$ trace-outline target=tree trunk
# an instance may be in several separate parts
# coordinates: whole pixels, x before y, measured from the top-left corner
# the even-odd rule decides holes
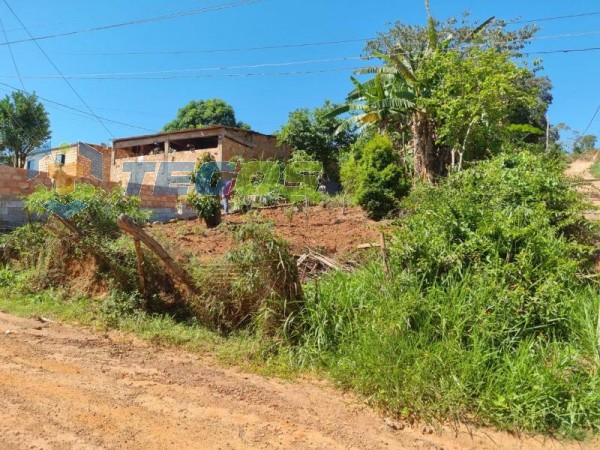
[[[447,149],[442,148],[437,145],[435,141],[435,125],[426,112],[416,111],[413,115],[412,128],[413,136],[414,158],[415,178],[428,182],[434,182],[438,178],[447,173],[447,166],[450,162],[451,152]]]
[[[413,121],[412,125],[413,129],[414,162],[415,178],[429,182],[433,181],[435,173],[434,165],[432,160],[435,152],[435,146],[432,127],[428,114],[418,111],[413,114]]]

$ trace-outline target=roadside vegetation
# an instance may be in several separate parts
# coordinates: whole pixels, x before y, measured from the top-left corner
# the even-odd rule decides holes
[[[595,178],[600,180],[600,162],[598,161],[591,166],[589,170],[592,176]]]
[[[237,247],[207,263],[187,256],[177,263],[191,274],[195,289],[186,288],[169,274],[151,252],[144,252],[142,265],[149,284],[140,282],[134,242],[119,230],[118,217],[125,213],[141,226],[147,219],[135,198],[126,198],[121,190],[107,192],[88,186],[77,186],[72,193],[42,190],[26,199],[29,212],[47,217],[47,204],[86,205],[66,223],[52,214],[41,224],[29,225],[1,238],[0,309],[25,315],[50,313],[64,319],[131,332],[160,344],[179,345],[194,351],[214,350],[229,361],[280,374],[307,371],[318,373],[363,396],[371,404],[404,421],[463,422],[514,430],[581,438],[600,431],[600,341],[599,226],[582,216],[590,207],[565,175],[566,158],[555,137],[544,134],[551,84],[523,62],[521,51],[535,33],[534,27],[507,32],[505,21],[477,23],[438,22],[429,14],[427,27],[397,25],[368,44],[366,51],[382,64],[357,74],[371,76],[362,82],[353,77],[353,88],[344,104],[294,112],[277,137],[298,148],[285,168],[276,161],[252,161],[241,164],[234,198],[240,211],[259,205],[315,203],[326,198],[317,189],[315,172],[324,164],[327,177],[340,181],[350,202],[360,205],[372,219],[387,220],[386,251],[376,250],[352,271],[336,271],[301,285],[295,257],[270,225],[256,220],[240,226],[220,225],[231,232]],[[203,218],[217,214],[216,196],[189,198]],[[204,122],[207,104],[191,104]],[[178,244],[168,238],[159,240],[167,250]]]
[[[564,166],[560,160],[522,153],[501,156],[452,175],[436,186],[424,186],[413,191],[404,203],[408,215],[399,225],[390,245],[392,274],[387,277],[381,264],[374,263],[352,274],[336,274],[320,281],[318,291],[307,292],[307,304],[303,314],[304,327],[298,354],[303,365],[324,364],[339,382],[362,393],[372,402],[407,418],[412,416],[461,421],[472,419],[502,428],[562,433],[573,436],[586,429],[597,430],[600,423],[600,396],[598,314],[600,303],[595,251],[599,234],[597,226],[582,219],[581,212],[585,204],[562,174]]]

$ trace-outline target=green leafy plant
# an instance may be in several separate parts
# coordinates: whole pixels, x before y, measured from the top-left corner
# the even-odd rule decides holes
[[[29,212],[47,217],[50,213],[48,205],[54,202],[60,205],[67,205],[75,203],[82,205],[81,211],[69,218],[84,234],[104,238],[114,238],[121,234],[118,225],[118,219],[121,214],[126,214],[139,224],[147,223],[150,213],[141,209],[141,199],[136,196],[127,196],[121,187],[117,187],[109,191],[85,183],[75,185],[73,191],[67,193],[40,187],[32,194],[25,198],[25,207]]]
[[[382,135],[376,135],[362,147],[358,149],[356,155],[347,160],[342,167],[341,172],[343,186],[354,194],[356,201],[367,213],[371,218],[379,220],[389,215],[395,210],[399,208],[399,202],[402,197],[406,196],[410,188],[408,177],[403,168],[399,163],[397,154],[390,139]]]
[[[199,217],[205,220],[208,227],[215,227],[220,223],[221,215],[221,206],[217,196],[201,195],[194,190],[187,195],[186,202],[197,211]]]
[[[524,430],[581,437],[588,431],[600,432],[600,358],[597,329],[600,300],[595,250],[600,234],[597,226],[587,221],[582,214],[588,207],[564,173],[564,160],[526,152],[503,155],[454,174],[437,186],[419,185],[403,203],[406,212],[389,245],[391,274],[387,275],[379,261],[351,274],[337,273],[321,280],[317,288],[308,285],[297,354],[301,364],[324,364],[338,382],[365,395],[371,402],[405,418],[468,421],[513,430]]]

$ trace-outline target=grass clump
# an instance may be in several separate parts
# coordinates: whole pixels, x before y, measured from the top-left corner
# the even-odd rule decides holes
[[[512,430],[516,429],[581,437],[585,432],[600,430],[600,353],[597,328],[600,302],[594,248],[598,235],[596,227],[581,217],[586,206],[563,173],[563,161],[524,153],[516,155],[504,155],[452,175],[437,186],[417,187],[404,204],[408,211],[390,245],[392,276],[389,280],[377,262],[353,274],[333,274],[307,293],[298,358],[303,365],[325,365],[337,381],[362,393],[373,403],[404,417],[475,422]]]
[[[591,166],[589,170],[592,176],[597,179],[600,180],[600,161],[597,161]]]
[[[227,333],[249,327],[271,335],[277,330],[284,328],[286,323],[301,306],[302,293],[295,260],[290,253],[286,242],[274,236],[269,223],[251,222],[230,230],[235,240],[240,243],[237,247],[225,253],[223,257],[204,264],[196,265],[194,272],[202,293],[188,302],[191,309],[204,324],[211,324],[223,332]]]

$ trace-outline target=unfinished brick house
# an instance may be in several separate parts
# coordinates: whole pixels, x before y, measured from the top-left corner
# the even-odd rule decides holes
[[[163,221],[178,217],[194,216],[194,212],[188,209],[178,210],[178,195],[156,195],[155,186],[161,162],[180,163],[194,163],[206,153],[210,154],[217,161],[229,162],[235,157],[242,157],[245,161],[270,159],[287,161],[291,152],[290,148],[277,145],[276,137],[242,129],[222,126],[215,126],[204,128],[117,139],[113,141],[110,181],[126,187],[131,179],[131,174],[127,167],[128,163],[155,163],[155,169],[145,173],[143,180],[130,193],[141,196],[143,207],[153,210],[153,220]],[[173,173],[185,180],[190,170]]]
[[[63,145],[59,147],[36,152],[27,159],[27,169],[49,174],[52,179],[56,172],[60,171],[76,179],[88,180],[93,182],[97,185],[105,185],[110,183],[110,157],[112,154],[112,149],[105,145],[98,145],[80,142]]]
[[[162,162],[194,163],[207,152],[217,161],[229,161],[238,156],[246,160],[287,160],[291,152],[290,148],[279,146],[275,137],[248,130],[222,126],[214,126],[205,128],[116,139],[111,147],[80,142],[38,152],[28,158],[26,170],[0,166],[0,229],[13,228],[29,220],[24,212],[20,198],[33,192],[36,186],[41,184],[49,187],[59,174],[71,177],[79,182],[87,182],[109,189],[117,185],[129,188],[128,193],[141,196],[142,207],[152,211],[152,220],[164,221],[179,217],[193,217],[194,212],[179,205],[179,193],[155,192],[155,184]],[[130,183],[132,175],[130,167],[131,163],[145,163],[146,171],[138,184]],[[182,181],[187,178],[190,170],[176,171],[172,175],[180,177]],[[173,184],[184,190],[188,183]]]
[[[0,165],[0,231],[14,228],[27,222],[29,218],[23,208],[22,197],[34,192],[37,186],[51,187],[57,176],[65,175],[74,180],[80,180],[91,183],[97,186],[110,187],[110,162],[111,148],[79,142],[78,143],[63,145],[59,147],[35,152],[27,159],[27,167],[23,169]]]

